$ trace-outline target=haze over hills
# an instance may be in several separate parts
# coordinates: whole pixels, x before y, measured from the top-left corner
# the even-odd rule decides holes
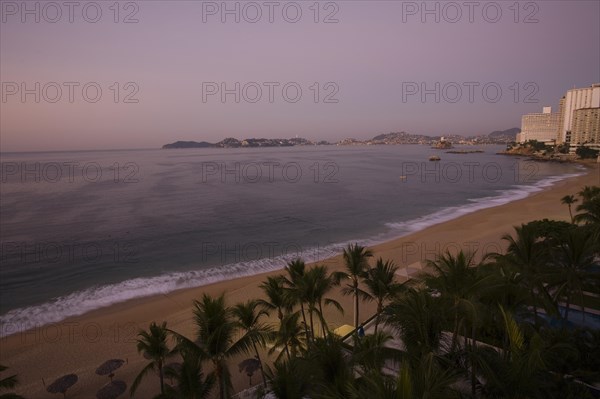
[[[228,138],[216,143],[189,141],[179,141],[169,144],[164,145],[162,149],[207,148],[280,147],[315,145],[384,145],[417,144],[430,145],[443,140],[458,144],[504,144],[516,140],[516,134],[520,132],[520,128],[512,128],[501,131],[495,131],[490,134],[470,137],[466,137],[458,135],[434,136],[411,134],[403,131],[376,135],[372,139],[362,140],[351,138],[344,139],[334,143],[323,141],[314,142],[307,139],[298,137],[286,139],[287,138],[275,138],[271,139],[263,138],[248,138],[240,140],[235,138]]]
[[[499,131],[495,131],[489,134],[488,136],[493,138],[504,137],[509,137],[513,140],[516,140],[516,135],[521,132],[521,128],[512,128],[507,130]]]

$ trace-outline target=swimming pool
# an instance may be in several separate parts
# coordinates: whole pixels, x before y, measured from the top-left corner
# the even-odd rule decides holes
[[[568,326],[573,328],[580,327],[587,327],[596,330],[600,330],[600,315],[593,314],[588,312],[583,312],[579,309],[569,308],[569,315],[567,323]],[[539,314],[539,316],[548,322],[552,326],[561,326],[564,321],[550,316],[546,314]],[[563,319],[566,312],[566,308],[561,306],[559,310]]]

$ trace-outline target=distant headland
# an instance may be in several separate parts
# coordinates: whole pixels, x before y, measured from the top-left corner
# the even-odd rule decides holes
[[[312,141],[301,137],[289,138],[249,138],[245,139],[227,138],[217,143],[189,141],[178,141],[164,145],[163,149],[217,148],[240,148],[273,147],[309,146],[322,145],[389,145],[416,144],[436,146],[440,148],[450,148],[438,145],[443,142],[462,145],[493,144],[507,144],[515,141],[516,135],[521,131],[518,127],[501,131],[497,131],[484,135],[466,137],[458,135],[436,136],[419,135],[402,132],[393,132],[379,135],[367,140],[360,140],[349,138],[333,143],[326,141]]]

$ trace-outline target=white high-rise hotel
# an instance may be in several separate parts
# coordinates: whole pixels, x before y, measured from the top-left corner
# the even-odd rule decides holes
[[[534,113],[523,115],[521,126],[521,132],[517,136],[517,141],[522,143],[530,140],[534,140],[546,143],[547,144],[555,144],[560,117],[559,113],[552,113],[551,107],[543,107],[543,113]]]
[[[569,90],[560,102],[560,112],[559,127],[557,135],[557,143],[569,143],[572,147],[586,143],[595,147],[600,146],[600,114],[598,110],[600,107],[600,84],[595,84],[590,87]]]

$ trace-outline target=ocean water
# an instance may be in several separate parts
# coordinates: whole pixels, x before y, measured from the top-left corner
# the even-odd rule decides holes
[[[521,199],[564,178],[583,173],[577,165],[534,162],[496,154],[503,146],[481,146],[484,153],[450,154],[424,146],[338,146],[232,149],[145,150],[29,153],[2,153],[0,201],[0,327],[9,325],[12,332],[57,321],[129,299],[282,268],[287,261],[300,256],[309,261],[320,261],[339,252],[349,242],[373,245],[480,209]],[[443,160],[429,163],[429,156],[438,154]],[[9,328],[0,328],[0,336],[6,334]]]

